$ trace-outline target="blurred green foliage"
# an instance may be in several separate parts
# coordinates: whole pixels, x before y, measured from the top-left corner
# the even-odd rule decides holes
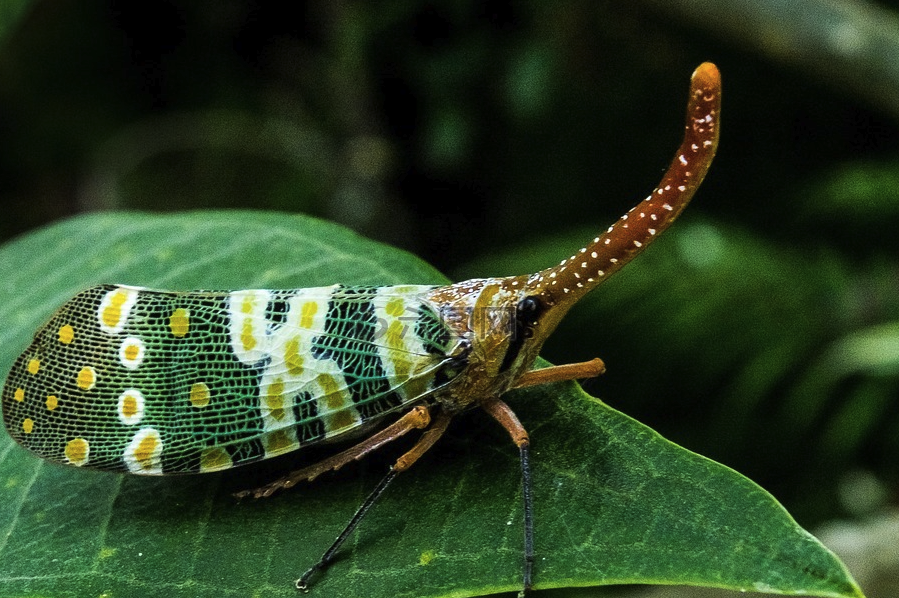
[[[71,214],[104,209],[258,208],[310,213],[419,254],[455,279],[533,271],[565,257],[652,189],[678,142],[689,74],[703,59],[717,62],[724,76],[724,126],[719,156],[692,207],[666,237],[572,313],[543,355],[556,362],[604,357],[610,372],[587,389],[681,444],[737,468],[776,494],[805,525],[853,508],[838,501],[840,479],[856,471],[872,471],[895,499],[899,478],[899,234],[899,127],[888,103],[865,100],[855,87],[797,66],[785,52],[731,35],[733,22],[671,18],[679,3],[566,0],[552,3],[460,0],[277,4],[238,0],[183,2],[44,2],[25,4],[3,3],[0,54],[0,195],[4,210],[0,238],[8,238]]]

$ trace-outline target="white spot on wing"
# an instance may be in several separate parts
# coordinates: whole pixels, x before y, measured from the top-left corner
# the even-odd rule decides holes
[[[141,428],[132,438],[126,447],[123,456],[123,460],[129,471],[136,474],[155,475],[162,475],[161,457],[163,446],[159,432],[153,428]]]

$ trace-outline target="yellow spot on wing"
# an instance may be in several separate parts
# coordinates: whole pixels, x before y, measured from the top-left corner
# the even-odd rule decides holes
[[[27,418],[23,421],[22,426],[24,433],[29,434],[33,431],[34,423],[32,419]]]
[[[312,300],[303,304],[301,311],[300,327],[305,328],[311,328],[313,323],[314,317],[318,310],[318,304]]]
[[[145,400],[143,394],[138,390],[133,388],[124,391],[119,397],[117,406],[119,419],[124,424],[130,426],[139,424],[143,418],[145,411]]]
[[[14,400],[18,402],[23,402],[24,400],[24,389],[20,388],[17,388],[14,393]]]
[[[268,331],[268,327],[270,323],[267,319],[265,310],[271,296],[270,292],[266,290],[245,290],[230,292],[229,299],[228,315],[230,319],[229,324],[229,334],[234,355],[241,361],[247,364],[255,364],[268,355],[270,337]]]
[[[270,411],[269,415],[276,420],[280,420],[284,418],[284,396],[285,384],[280,378],[276,378],[269,386],[267,395],[264,397],[265,405]]]
[[[119,352],[120,360],[121,364],[127,368],[133,370],[139,369],[144,359],[145,353],[145,346],[142,340],[136,337],[127,337],[123,342]]]
[[[200,408],[208,406],[210,402],[210,391],[208,385],[202,382],[192,384],[189,394],[190,403],[195,407]]]
[[[30,374],[35,375],[37,374],[40,368],[40,360],[36,359],[31,359],[28,363],[27,370]]]
[[[387,314],[391,316],[398,317],[404,313],[405,309],[405,305],[403,299],[399,297],[395,297],[387,302],[385,306],[385,310]]]
[[[388,347],[395,349],[400,349],[404,348],[403,338],[407,329],[407,328],[402,322],[395,320],[390,323],[386,335],[385,340]]]
[[[137,398],[129,394],[124,396],[122,400],[121,413],[124,418],[129,419],[134,417],[139,411]]]
[[[79,466],[86,464],[89,456],[89,446],[88,441],[83,438],[74,438],[67,443],[64,450],[65,456],[68,462],[74,465]]]
[[[185,336],[189,332],[190,322],[189,311],[183,308],[179,308],[174,310],[169,319],[169,325],[173,336],[180,338]]]
[[[133,452],[134,458],[144,469],[149,469],[152,465],[153,458],[158,449],[159,439],[154,435],[148,434],[141,439]]]
[[[241,341],[244,351],[251,351],[256,345],[256,340],[253,329],[253,323],[251,319],[247,318],[243,324],[241,334]]]
[[[273,456],[285,453],[296,449],[299,445],[286,429],[282,429],[267,433],[262,439],[263,445],[267,456]]]
[[[274,409],[283,407],[283,395],[285,387],[283,380],[279,378],[273,381],[269,386],[268,393],[266,397],[266,402],[269,407]]]
[[[318,382],[322,388],[326,399],[327,407],[331,410],[342,409],[345,405],[344,397],[339,388],[337,382],[333,377],[326,374],[322,374],[317,377]]]
[[[104,325],[110,328],[114,328],[119,325],[122,315],[122,307],[128,298],[128,294],[121,290],[113,293],[110,298],[109,303],[103,310],[101,314],[101,320]]]
[[[106,293],[98,306],[97,317],[101,330],[110,334],[117,334],[123,331],[131,310],[139,298],[139,290],[135,288],[119,287]]]
[[[161,457],[163,449],[163,443],[158,431],[152,428],[143,428],[137,432],[127,446],[123,456],[124,461],[130,472],[138,474],[162,474],[162,469]]]
[[[304,360],[303,356],[299,354],[299,344],[300,342],[298,337],[294,337],[285,344],[285,361],[289,373],[294,376],[301,376],[304,370]]]
[[[77,376],[76,385],[83,390],[90,390],[96,384],[96,372],[93,367],[86,366],[80,370]]]
[[[352,412],[348,409],[343,409],[327,416],[325,418],[327,422],[326,427],[328,431],[333,433],[355,425],[356,420]]]
[[[46,406],[49,411],[53,411],[58,405],[58,397],[54,395],[49,395],[46,400]]]
[[[408,399],[417,397],[428,390],[430,384],[434,377],[428,373],[432,361],[426,354],[422,342],[414,332],[414,317],[418,311],[414,303],[410,304],[408,297],[386,294],[379,296],[378,301],[384,301],[376,308],[383,332],[378,344],[378,352],[384,366],[384,370],[389,382],[403,398]],[[411,288],[406,292],[415,292],[415,288]]]
[[[74,337],[74,330],[72,326],[68,324],[61,326],[58,332],[58,336],[59,342],[65,344],[69,344],[73,341]]]
[[[216,471],[230,468],[233,464],[232,459],[225,449],[218,447],[213,447],[202,450],[200,458],[200,472],[207,472]]]
[[[326,430],[329,435],[333,435],[345,429],[355,426],[358,422],[358,414],[354,408],[349,393],[341,389],[336,379],[328,374],[320,374],[316,380],[322,389],[326,411],[323,416]]]

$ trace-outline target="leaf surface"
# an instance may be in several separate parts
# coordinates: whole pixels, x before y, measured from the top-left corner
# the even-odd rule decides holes
[[[0,444],[0,596],[294,597],[293,580],[319,557],[403,447],[399,447],[266,500],[236,502],[230,493],[268,481],[295,461],[294,455],[219,474],[146,478],[87,471],[41,462],[3,434]],[[795,522],[769,494],[736,472],[672,444],[644,426],[583,393],[575,383],[519,391],[506,397],[532,435],[537,555],[535,577],[537,588],[633,583],[692,584],[826,596],[862,596],[840,561]],[[300,216],[252,212],[193,212],[173,215],[114,213],[84,216],[26,235],[0,249],[0,370],[5,371],[50,313],[78,290],[95,283],[112,282],[171,289],[288,288],[334,284],[444,283],[443,276],[413,256],[365,239],[332,224]],[[477,410],[458,417],[448,434],[411,472],[399,477],[311,591],[316,598],[477,596],[519,588],[522,556],[521,490],[517,453],[504,431]]]

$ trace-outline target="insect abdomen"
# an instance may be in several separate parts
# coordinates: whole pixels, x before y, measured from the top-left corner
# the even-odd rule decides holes
[[[13,438],[49,461],[146,474],[214,471],[278,455],[349,431],[428,393],[454,345],[444,329],[433,325],[433,310],[421,298],[430,287],[329,287],[295,290],[174,293],[121,286],[100,286],[84,291],[65,304],[37,334],[34,341],[14,365],[3,392],[3,418]]]

